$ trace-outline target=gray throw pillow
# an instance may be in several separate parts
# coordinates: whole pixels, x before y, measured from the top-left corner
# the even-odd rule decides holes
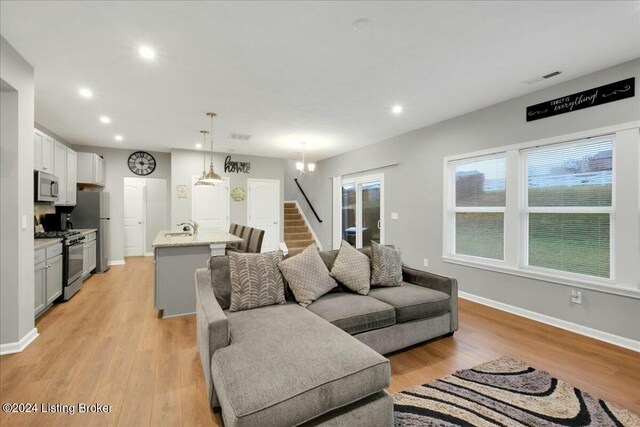
[[[318,298],[337,286],[336,281],[331,277],[327,268],[321,258],[317,249],[314,245],[311,245],[300,253],[279,263],[278,265],[294,296],[299,305],[306,307]]]
[[[336,258],[331,271],[332,276],[351,290],[362,295],[369,294],[371,274],[371,266],[369,257],[353,247],[347,242],[343,240],[341,244],[340,250]]]
[[[229,258],[231,285],[231,299],[229,311],[237,311],[277,304],[285,304],[283,277],[278,268],[278,263],[284,258],[281,251],[261,254],[247,253],[230,253]]]
[[[225,310],[229,308],[230,304],[231,287],[230,280],[230,265],[228,257],[218,256],[212,256],[207,263],[211,278],[211,282],[214,292],[215,297],[221,308]]]
[[[372,260],[372,267],[371,286],[402,286],[402,264],[400,251],[392,247],[388,247],[371,240]]]

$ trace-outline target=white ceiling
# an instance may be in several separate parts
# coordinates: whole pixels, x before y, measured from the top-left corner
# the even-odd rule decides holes
[[[36,120],[71,143],[166,151],[172,148],[192,149],[200,138],[199,130],[209,128],[206,110],[219,113],[214,130],[216,150],[290,158],[300,149],[299,141],[306,140],[309,157],[318,160],[627,61],[640,57],[640,1],[564,2],[156,2],[1,1],[0,32],[36,68]],[[148,44],[158,51],[158,59],[148,64],[136,54],[140,44]],[[522,84],[525,80],[560,69],[563,75],[535,85]],[[362,17],[374,22],[369,31],[354,31],[351,23]],[[92,100],[81,99],[76,92],[81,85],[92,88],[95,95]],[[253,135],[249,142],[229,140],[230,132]],[[395,103],[404,105],[404,113],[396,117],[389,112]],[[103,114],[112,117],[111,125],[102,125],[97,118]],[[126,140],[116,143],[113,135],[122,134]]]

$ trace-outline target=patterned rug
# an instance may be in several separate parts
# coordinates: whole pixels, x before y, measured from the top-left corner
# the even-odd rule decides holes
[[[555,426],[626,426],[640,427],[640,418],[630,412],[593,397],[558,379],[514,359],[504,357],[454,374],[445,378],[395,394],[395,426],[528,426],[532,427]]]

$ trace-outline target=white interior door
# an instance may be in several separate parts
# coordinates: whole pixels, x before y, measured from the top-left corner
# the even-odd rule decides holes
[[[144,223],[145,213],[145,180],[138,178],[125,178],[124,179],[124,252],[125,256],[142,256],[144,253],[144,233],[145,227]]]
[[[247,179],[248,193],[247,201],[248,205],[248,226],[265,230],[262,246],[262,252],[276,251],[279,247],[280,235],[280,221],[282,204],[280,200],[280,180]]]
[[[192,186],[192,219],[200,225],[199,231],[228,231],[230,223],[230,182],[229,178],[225,177],[223,182],[217,183],[213,186]],[[197,181],[198,177],[194,177],[193,184]]]

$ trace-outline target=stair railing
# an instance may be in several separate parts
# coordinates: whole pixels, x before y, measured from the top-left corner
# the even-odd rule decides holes
[[[302,188],[299,183],[297,178],[293,178],[297,186],[301,192],[310,208],[313,213],[318,221],[318,222],[322,223],[323,222],[318,215],[316,211]]]

